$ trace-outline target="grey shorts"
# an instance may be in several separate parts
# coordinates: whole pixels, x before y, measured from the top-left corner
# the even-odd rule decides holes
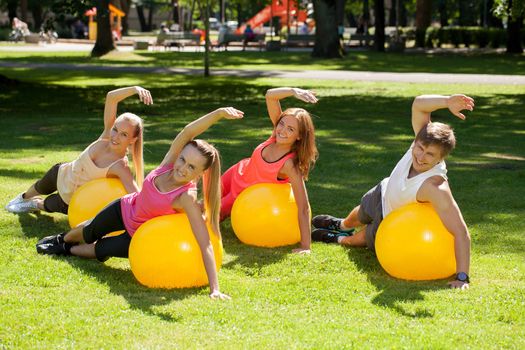
[[[366,240],[367,246],[370,250],[375,251],[375,239],[378,228],[383,218],[382,213],[381,185],[380,183],[371,189],[362,197],[358,214],[358,218],[361,223],[366,224]]]

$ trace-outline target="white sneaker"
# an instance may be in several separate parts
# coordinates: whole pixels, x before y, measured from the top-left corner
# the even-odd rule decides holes
[[[18,214],[19,213],[25,213],[30,212],[39,211],[38,205],[36,200],[35,202],[34,198],[29,200],[24,200],[21,202],[17,202],[11,205],[8,205],[6,209],[10,212]]]
[[[9,207],[13,205],[18,204],[25,201],[25,200],[22,196],[24,192],[23,192],[19,194],[16,197],[10,201],[9,202],[5,207],[7,211],[8,210],[9,212]]]

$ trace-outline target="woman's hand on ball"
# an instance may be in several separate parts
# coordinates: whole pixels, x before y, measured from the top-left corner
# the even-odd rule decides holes
[[[214,291],[210,293],[209,297],[214,300],[218,300],[216,299],[223,300],[230,300],[231,298],[229,295],[222,293],[219,291]]]
[[[296,248],[292,250],[292,253],[297,254],[303,255],[312,253],[310,249],[300,248]]]

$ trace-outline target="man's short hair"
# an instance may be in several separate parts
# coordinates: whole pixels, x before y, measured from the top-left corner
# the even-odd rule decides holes
[[[426,146],[431,145],[438,145],[441,149],[443,159],[455,148],[456,141],[454,133],[452,128],[448,125],[443,123],[437,122],[430,122],[420,130],[416,136],[415,141],[419,141]]]

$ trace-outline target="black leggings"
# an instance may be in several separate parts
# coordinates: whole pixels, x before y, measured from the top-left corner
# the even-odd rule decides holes
[[[34,186],[37,192],[41,194],[48,195],[44,200],[44,208],[46,212],[59,212],[67,215],[68,210],[68,206],[56,191],[57,191],[57,184],[58,172],[60,167],[63,163],[57,163],[49,169],[45,175],[39,180],[35,182]]]
[[[96,242],[95,247],[96,258],[100,261],[104,261],[111,257],[120,257],[127,258],[131,237],[127,231],[117,236],[103,237],[110,233],[116,231],[126,230],[122,217],[120,198],[109,204],[96,215],[83,229],[83,235],[85,243],[92,243]]]

